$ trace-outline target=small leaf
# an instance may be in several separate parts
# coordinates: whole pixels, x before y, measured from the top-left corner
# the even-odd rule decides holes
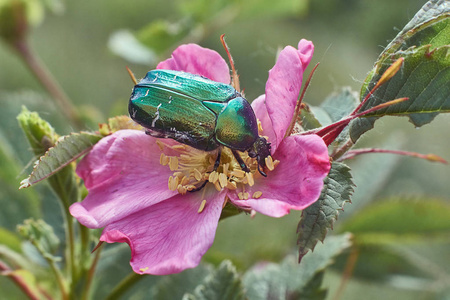
[[[320,288],[322,281],[323,270],[333,263],[334,258],[351,245],[350,240],[351,234],[344,234],[339,236],[332,236],[327,239],[324,244],[317,246],[316,251],[307,255],[299,266],[294,256],[288,256],[279,264],[269,263],[258,265],[244,274],[243,282],[247,292],[248,299],[253,300],[271,299],[275,300],[290,299],[323,299],[325,292]]]
[[[0,238],[1,244],[7,247],[16,252],[20,252],[21,250],[21,241],[18,236],[14,233],[4,228],[0,227]]]
[[[80,133],[73,133],[67,136],[63,136],[57,140],[55,145],[48,150],[35,164],[32,172],[30,176],[22,181],[21,184],[20,189],[28,187],[54,174],[90,150],[102,137],[101,135],[89,132],[82,132]]]
[[[350,198],[353,191],[354,186],[350,172],[350,168],[344,164],[333,161],[329,174],[324,181],[324,186],[321,195],[317,201],[302,212],[302,217],[298,225],[297,231],[299,236],[297,243],[299,246],[299,262],[309,250],[313,250],[319,240],[323,241],[329,229],[333,229],[333,225],[337,218],[340,210],[342,210],[345,202],[350,202]]]
[[[245,299],[244,289],[235,268],[230,261],[223,261],[216,271],[207,277],[202,284],[196,287],[193,295],[186,294],[182,299],[188,299],[207,300],[211,299],[218,300],[232,300]]]

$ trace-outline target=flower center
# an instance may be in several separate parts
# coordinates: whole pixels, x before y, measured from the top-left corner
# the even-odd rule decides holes
[[[160,164],[169,167],[173,174],[168,180],[168,188],[173,191],[177,190],[181,194],[185,194],[189,191],[199,190],[210,182],[219,192],[226,188],[232,190],[238,190],[238,197],[242,200],[249,199],[250,195],[246,192],[246,186],[253,186],[255,182],[255,178],[262,177],[258,170],[258,163],[256,158],[252,158],[245,152],[238,152],[250,171],[251,172],[244,172],[230,149],[226,147],[222,147],[219,166],[214,171],[214,165],[216,161],[219,150],[207,152],[182,144],[173,145],[164,143],[161,139],[156,141],[161,151]],[[266,170],[271,171],[278,165],[279,161],[273,160],[271,156],[267,156],[266,161]],[[258,199],[263,194],[259,191],[255,191],[251,196]],[[262,129],[259,123],[260,133]]]

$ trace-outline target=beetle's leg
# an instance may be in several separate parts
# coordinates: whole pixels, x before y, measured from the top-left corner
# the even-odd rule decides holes
[[[220,164],[220,161],[222,149],[223,148],[219,147],[218,152],[218,154],[215,162],[214,165],[213,171],[216,171],[218,168]],[[208,180],[205,180],[200,186],[195,188],[195,189],[188,191],[191,192],[195,192],[201,190],[207,184]]]
[[[260,168],[260,164],[258,162],[258,170],[261,175],[265,177],[267,177],[267,174]]]
[[[232,150],[232,152],[234,156],[238,162],[242,170],[248,173],[251,171],[249,169],[239,154],[236,150]]]

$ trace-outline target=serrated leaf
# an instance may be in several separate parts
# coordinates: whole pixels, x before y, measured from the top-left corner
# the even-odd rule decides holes
[[[193,269],[186,270],[181,273],[168,276],[164,276],[153,289],[153,294],[151,298],[156,300],[175,299],[181,299],[185,293],[194,293],[195,288],[209,275],[213,272],[213,268],[209,265],[202,264],[197,267]]]
[[[216,271],[207,277],[201,285],[197,286],[193,295],[186,294],[182,299],[211,300],[234,300],[245,299],[244,289],[235,268],[230,261],[223,261]]]
[[[327,239],[324,244],[317,246],[316,250],[305,257],[301,264],[298,264],[294,256],[288,256],[279,264],[269,263],[258,265],[244,274],[243,282],[247,292],[248,299],[253,300],[274,299],[272,300],[293,299],[319,299],[324,293],[320,287],[322,282],[321,275],[327,266],[333,263],[334,258],[351,245],[350,240],[351,234],[345,234],[338,236],[332,236]]]
[[[333,161],[329,174],[324,181],[324,187],[318,200],[310,206],[302,211],[302,217],[298,225],[297,231],[299,236],[297,243],[299,246],[299,261],[301,261],[304,255],[310,250],[314,250],[318,241],[323,241],[329,229],[333,229],[333,225],[339,215],[339,211],[343,209],[345,202],[350,202],[350,198],[353,191],[354,186],[350,172],[350,168],[344,164]]]
[[[416,14],[411,20],[399,33],[387,47],[385,51],[393,51],[389,49],[396,49],[402,46],[400,45],[408,39],[408,32],[413,35],[415,28],[417,32],[421,25],[443,16],[450,12],[450,3],[446,0],[433,0],[427,2]]]
[[[79,133],[74,133],[60,138],[56,141],[55,145],[48,150],[35,164],[32,172],[30,176],[21,182],[20,189],[28,187],[54,174],[90,150],[102,137],[101,135],[89,132],[81,132]]]
[[[450,65],[449,46],[440,47],[432,50],[430,44],[422,47],[409,49],[405,51],[399,51],[390,57],[389,61],[394,61],[402,56],[405,60],[402,69],[388,82],[375,91],[373,95],[363,106],[359,111],[363,111],[380,104],[397,98],[408,97],[409,100],[377,111],[355,120],[350,124],[350,135],[354,143],[364,133],[372,128],[376,120],[383,115],[408,116],[413,124],[419,127],[432,121],[437,114],[444,112],[450,112]],[[375,84],[390,64],[384,62],[382,68],[378,70],[371,80],[369,85],[369,89]]]

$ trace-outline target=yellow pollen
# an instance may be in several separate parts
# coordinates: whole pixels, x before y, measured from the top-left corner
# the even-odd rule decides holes
[[[219,176],[218,172],[214,171],[212,172],[211,172],[209,176],[208,181],[214,184],[215,183],[216,183],[219,177]]]
[[[206,204],[206,200],[202,200],[202,201],[198,210],[198,213],[201,213],[204,209]]]
[[[179,183],[179,181],[178,177],[174,177],[170,176],[169,179],[168,183],[169,189],[170,190],[174,191],[176,190]]]
[[[195,168],[193,169],[194,177],[197,181],[203,180],[202,179],[203,177],[201,172],[197,169]]]
[[[180,184],[184,186],[188,184],[189,182],[189,178],[187,176],[183,176],[181,180]]]
[[[250,195],[246,192],[239,192],[238,195],[239,199],[242,200],[248,200],[249,196]]]
[[[142,272],[145,272],[146,271],[150,268],[148,267],[144,267],[146,268],[142,268],[138,269]]]
[[[226,188],[231,190],[235,190],[237,189],[237,185],[236,182],[232,181],[228,181]]]
[[[241,179],[245,177],[245,174],[246,172],[242,170],[238,169],[234,169],[231,173],[231,175]]]
[[[174,156],[173,156],[169,158],[169,167],[171,171],[174,171],[178,169],[178,157]]]
[[[246,178],[248,182],[249,186],[253,186],[254,185],[254,181],[253,174],[251,173],[246,173]]]
[[[222,168],[223,169],[222,172],[225,176],[228,176],[228,173],[229,163],[227,163],[223,165]]]
[[[255,193],[254,191],[252,198],[257,199],[261,197],[262,196],[262,192],[260,191],[256,191]]]
[[[274,168],[276,168],[280,162],[279,160],[275,160],[274,163]]]
[[[161,153],[160,160],[160,164],[164,166],[168,164],[169,162],[169,158],[163,153]]]
[[[274,162],[271,156],[270,155],[266,157],[265,160],[266,167],[271,171],[273,171],[275,167],[274,164]]]
[[[228,180],[227,176],[223,173],[220,173],[219,176],[218,180],[219,179],[220,186],[223,188],[227,186]]]
[[[177,187],[177,191],[181,194],[186,194],[187,190],[186,187],[182,186],[184,185],[179,184]]]

